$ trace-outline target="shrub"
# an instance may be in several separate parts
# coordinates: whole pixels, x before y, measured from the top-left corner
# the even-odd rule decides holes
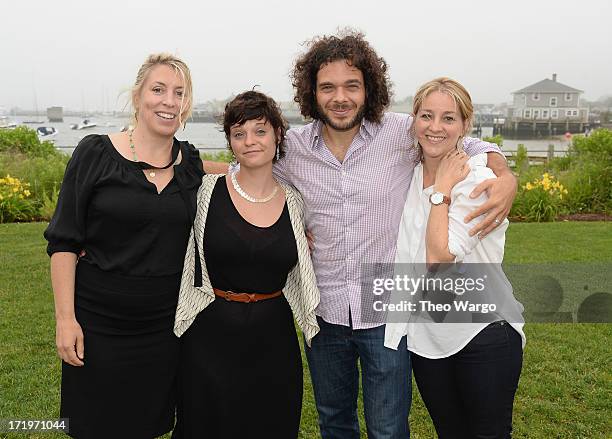
[[[588,136],[579,136],[575,137],[569,150],[570,157],[575,158],[581,157],[586,158],[598,158],[604,160],[609,164],[612,163],[612,131],[607,129],[599,129],[594,131]]]
[[[612,130],[600,129],[594,131],[587,137],[579,137],[575,138],[570,148],[568,155],[571,161],[571,174],[567,175],[566,181],[570,191],[570,196],[568,202],[572,209],[590,212],[612,212]]]
[[[37,210],[35,204],[30,200],[31,194],[29,188],[29,184],[22,181],[7,174],[5,178],[0,178],[0,223],[20,221],[30,221],[36,216]]]
[[[612,180],[612,168],[601,161],[594,161],[581,160],[573,166],[571,170],[563,175],[562,180],[566,185],[569,191],[569,194],[566,200],[567,209],[573,213],[599,213],[603,212],[608,213],[612,212],[612,194],[611,190]]]
[[[55,189],[61,185],[66,165],[69,159],[67,155],[59,153],[44,157],[30,156],[18,152],[14,153],[0,153],[0,175],[11,174],[30,184],[30,190],[32,194],[32,198],[38,205],[42,204],[45,197],[51,197]]]
[[[488,142],[497,144],[500,148],[503,146],[503,139],[502,135],[499,134],[495,136],[483,137],[483,139],[481,140]]]
[[[543,171],[520,166],[520,151],[517,151],[516,169],[519,173],[519,189],[511,213],[515,219],[530,221],[553,221],[556,215],[567,213],[612,213],[612,131],[600,128],[587,137],[579,136],[575,137],[566,157],[554,158],[546,164]],[[544,181],[547,181],[548,190],[544,188]],[[563,189],[560,193],[559,186]]]
[[[522,221],[552,221],[560,214],[564,212],[564,205],[563,200],[568,194],[568,190],[551,174],[545,172],[539,177],[520,185],[519,190],[511,211],[511,216]]]
[[[47,193],[43,193],[40,202],[38,214],[38,219],[46,221],[49,221],[52,217],[55,211],[57,205],[59,193],[58,185],[53,187],[53,189],[50,195],[47,195]]]
[[[524,144],[519,144],[517,148],[517,152],[511,156],[511,160],[513,160],[515,169],[519,174],[526,172],[529,168],[529,159],[527,150]]]
[[[35,130],[20,126],[13,129],[5,130],[0,130],[0,152],[17,153],[21,153],[30,156],[42,157],[59,154],[52,143],[47,141],[41,143]]]
[[[36,219],[49,219],[55,207],[58,189],[62,181],[66,165],[69,159],[67,155],[56,151],[52,143],[48,142],[40,142],[35,131],[25,127],[18,127],[12,130],[0,130],[0,175],[7,175],[16,177],[27,191],[28,195],[23,198],[12,199],[10,206],[10,215],[6,202],[1,222],[16,221],[26,221]],[[22,213],[17,213],[18,209]]]

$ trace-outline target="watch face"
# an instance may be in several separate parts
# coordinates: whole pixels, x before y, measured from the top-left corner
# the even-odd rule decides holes
[[[443,201],[443,194],[439,192],[438,192],[431,194],[431,200],[432,204],[437,205],[442,203]]]

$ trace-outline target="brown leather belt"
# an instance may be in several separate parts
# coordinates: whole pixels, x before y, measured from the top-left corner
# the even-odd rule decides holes
[[[256,302],[274,298],[280,296],[282,293],[282,291],[278,291],[273,293],[268,294],[252,293],[235,293],[231,291],[224,291],[213,287],[213,290],[215,295],[223,298],[228,301],[234,301],[238,302],[247,303]]]

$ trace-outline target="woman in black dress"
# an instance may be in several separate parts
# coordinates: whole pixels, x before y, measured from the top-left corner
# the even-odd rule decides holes
[[[195,196],[203,174],[202,163],[193,145],[175,139],[174,134],[190,115],[192,90],[189,70],[183,62],[171,55],[157,54],[149,56],[139,71],[132,92],[135,128],[126,133],[87,136],[77,146],[67,167],[56,211],[45,233],[51,258],[51,276],[55,299],[57,350],[62,360],[61,417],[69,419],[69,435],[78,438],[109,438],[150,439],[170,431],[174,423],[176,378],[179,352],[178,340],[172,331],[183,261],[195,206]],[[76,260],[83,250],[84,256]]]
[[[299,430],[302,396],[302,366],[299,346],[293,320],[300,326],[308,343],[319,330],[314,311],[320,299],[304,233],[302,199],[295,189],[275,181],[272,172],[273,162],[282,158],[286,124],[275,101],[260,93],[251,91],[239,95],[226,106],[223,123],[226,136],[241,169],[227,176],[205,175],[198,196],[198,209],[185,260],[174,331],[181,339],[180,383],[175,438],[212,438],[235,439],[253,438],[282,439],[296,438]]]

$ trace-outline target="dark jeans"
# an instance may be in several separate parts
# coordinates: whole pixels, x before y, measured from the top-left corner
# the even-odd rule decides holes
[[[522,365],[522,343],[520,335],[504,320],[487,326],[460,351],[452,356],[441,359],[428,359],[412,353],[412,362],[417,386],[432,419],[440,439],[505,439],[511,437],[513,400],[517,388]]]
[[[327,323],[322,318],[317,318],[321,330],[313,339],[311,348],[305,348],[309,365],[319,419],[321,435],[323,439],[358,439],[360,435],[357,413],[357,403],[359,388],[358,358],[361,367],[363,399],[367,433],[370,439],[409,439],[408,418],[411,400],[411,380],[410,357],[406,347],[406,337],[403,338],[397,350],[389,349],[384,346],[385,325],[373,329],[354,330],[349,327]]]

